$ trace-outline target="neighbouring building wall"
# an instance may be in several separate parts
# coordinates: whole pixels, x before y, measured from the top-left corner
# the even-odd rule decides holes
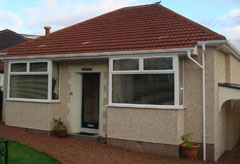
[[[199,143],[203,143],[203,122],[202,99],[202,72],[201,68],[194,63],[185,57],[184,62],[184,107],[186,107],[184,114],[184,125],[185,133],[193,133],[192,141]],[[207,48],[206,51],[205,63],[206,65],[206,131],[207,153],[207,160],[213,160],[214,148],[213,144],[214,144],[214,129],[213,125],[214,121],[213,119],[214,115],[213,107],[214,109],[214,50],[211,48]],[[199,47],[200,51],[198,56],[194,57],[194,59],[201,63],[202,56],[201,47]],[[199,151],[199,157],[202,158],[202,147]]]
[[[126,108],[108,107],[107,114],[107,124],[108,122],[107,131],[108,143],[114,145],[123,147],[122,146],[140,151],[142,151],[154,153],[171,156],[178,156],[178,146],[181,142],[180,137],[184,132],[184,110],[164,109],[154,109],[132,108]]]
[[[240,71],[237,70],[240,68],[240,61],[234,57],[230,55],[222,53],[218,51],[215,51],[214,58],[214,68],[215,74],[214,79],[214,92],[215,96],[214,105],[214,113],[215,111],[214,120],[214,141],[215,145],[214,146],[215,152],[214,159],[216,160],[227,150],[231,150],[236,144],[239,140],[240,136],[240,101],[230,100],[224,103],[221,108],[221,110],[219,113],[220,108],[218,102],[219,100],[218,83],[225,83],[223,82],[240,84]]]

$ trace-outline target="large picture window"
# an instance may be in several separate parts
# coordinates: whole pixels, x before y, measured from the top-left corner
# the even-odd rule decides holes
[[[112,103],[121,103],[138,104],[142,104],[165,105],[174,105],[174,74],[116,74],[113,77]]]
[[[178,56],[165,56],[161,57],[146,57],[124,58],[120,58],[110,59],[110,89],[109,96],[110,94],[109,105],[139,105],[172,106],[176,106],[181,105],[182,101],[179,95],[179,60]]]
[[[13,63],[9,63],[9,76],[8,95],[8,99],[19,100],[38,100],[42,101],[57,100],[59,97],[59,72],[58,74],[59,68],[58,63],[56,63],[51,61],[48,61],[44,62],[31,62]]]

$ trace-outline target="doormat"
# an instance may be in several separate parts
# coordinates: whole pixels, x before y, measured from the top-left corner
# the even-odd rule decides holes
[[[77,133],[82,135],[93,136],[98,134],[89,133],[83,132],[82,132],[81,133]]]

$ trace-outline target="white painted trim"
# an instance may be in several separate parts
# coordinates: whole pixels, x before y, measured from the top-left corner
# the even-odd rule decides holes
[[[27,65],[26,72],[24,72],[25,74],[27,72],[28,74],[30,71],[30,63],[28,62],[26,62],[26,67]],[[11,71],[10,71],[10,73],[15,73]],[[12,63],[11,64],[12,66]],[[16,71],[16,73],[17,73],[17,72]]]
[[[52,100],[52,76],[53,62],[49,60],[30,61],[26,61],[22,60],[23,61],[12,61],[8,63],[8,83],[7,96],[7,100],[13,101],[17,101],[34,102],[59,102],[59,99],[55,100]],[[10,79],[11,75],[48,75],[48,98],[46,99],[36,99],[18,98],[11,98],[10,95]],[[46,62],[47,64],[47,71],[45,72],[30,72],[30,64],[33,63],[42,63]],[[26,63],[26,72],[11,72],[11,65],[15,63]],[[60,84],[59,86],[59,96],[60,94]]]
[[[176,72],[173,70],[156,70],[150,71],[152,70],[149,70],[145,71],[125,71],[127,72],[122,71],[112,72],[112,74],[170,74]]]
[[[8,53],[0,53],[0,56],[3,56],[7,54]]]
[[[175,105],[179,105],[179,58],[175,56],[173,58],[173,62],[174,78],[174,103]]]
[[[240,98],[240,90],[235,88],[231,88],[222,86],[219,86],[218,89],[219,95],[218,104],[219,112],[221,112],[222,108],[222,106],[226,101],[231,100],[239,100]]]
[[[143,56],[134,57],[134,59],[139,59],[139,70],[120,71],[113,71],[113,61],[115,60],[128,59],[130,58],[123,57],[113,58],[109,58],[109,101],[108,101],[111,106],[114,105],[120,105],[117,103],[112,103],[112,75],[117,74],[174,74],[174,104],[177,105],[179,105],[179,63],[179,58],[177,54],[168,54],[170,55],[155,56],[141,57]],[[164,57],[165,58],[172,58],[173,69],[169,70],[142,70],[144,69],[144,65],[143,60],[146,58],[156,58],[156,57],[160,58]],[[139,107],[144,106],[143,104],[124,104],[126,105],[135,106],[137,105]],[[163,105],[150,105],[150,107],[156,106],[154,107],[159,108],[162,106],[164,106],[163,108],[166,106]],[[170,106],[174,106],[175,105],[170,105]],[[133,59],[132,56],[131,59]]]
[[[8,98],[3,100],[10,101],[14,101],[29,102],[37,102],[52,103],[58,103],[59,102],[60,104],[60,100],[53,100],[39,99],[28,99],[14,98]]]
[[[240,60],[240,52],[234,45],[233,46],[229,40],[213,40],[211,41],[201,41],[197,42],[197,45],[202,46],[202,45],[209,46],[218,46],[222,44],[226,46],[228,50],[228,52],[234,56],[238,59]]]
[[[10,72],[10,75],[47,75],[50,73],[46,72]]]
[[[95,134],[99,134],[99,130],[97,129],[86,128],[82,128],[81,127],[80,132],[92,133]]]
[[[52,61],[49,61],[47,65],[48,77],[48,99],[49,101],[52,100],[52,70],[53,68]]]
[[[6,61],[11,60],[20,60],[18,59],[25,60],[44,59],[75,59],[94,58],[100,58],[116,57],[119,55],[119,56],[123,57],[126,55],[130,55],[133,57],[132,55],[154,54],[161,55],[161,53],[169,53],[186,54],[187,51],[194,51],[195,49],[195,47],[192,47],[188,48],[183,48],[165,49],[146,50],[127,51],[108,52],[92,53],[87,53],[71,54],[53,55],[42,55],[28,56],[24,56],[6,57],[1,57],[0,60]]]
[[[185,107],[178,105],[158,105],[142,104],[125,104],[114,103],[106,105],[108,107],[118,107],[133,108],[139,108],[154,109],[172,109],[170,110],[174,109],[176,110],[185,109]]]
[[[110,57],[109,62],[109,94],[107,95],[109,95],[108,99],[108,103],[111,104],[112,102],[112,73],[113,65],[113,61]]]
[[[184,106],[185,99],[184,98],[184,93],[185,95],[184,90],[185,90],[184,81],[184,76],[185,78],[184,73],[184,58],[182,58],[182,85],[183,91],[182,89],[183,93],[182,97],[183,96],[182,98],[183,100],[182,99],[183,103]]]

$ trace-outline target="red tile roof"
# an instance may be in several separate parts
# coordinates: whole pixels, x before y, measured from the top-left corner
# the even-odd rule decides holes
[[[71,26],[31,41],[26,42],[17,46],[7,49],[8,55],[5,57],[16,56],[50,55],[62,54],[85,53],[122,51],[145,50],[161,49],[182,48],[194,47],[197,41],[214,40],[225,40],[225,37],[214,32],[158,4],[152,4],[140,6],[122,8],[88,20]]]

